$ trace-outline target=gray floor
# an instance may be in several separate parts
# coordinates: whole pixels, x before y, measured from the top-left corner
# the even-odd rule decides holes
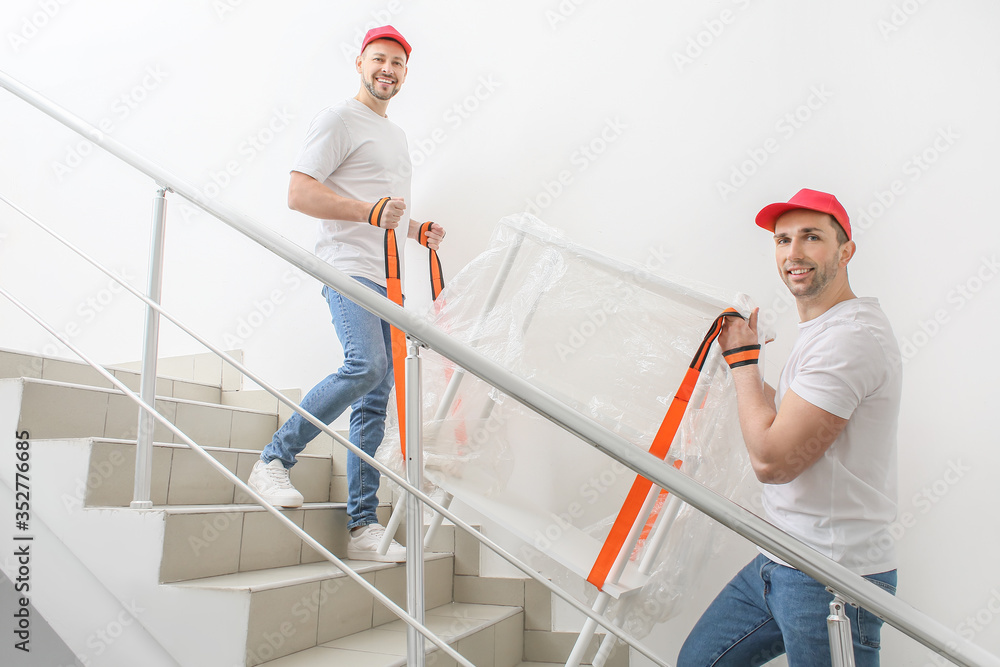
[[[9,667],[81,667],[83,666],[36,609],[29,604],[30,633],[27,653],[14,647],[21,641],[14,633],[14,613],[19,610],[18,600],[21,595],[15,591],[13,582],[4,574],[0,572],[0,616],[5,627],[0,628],[0,664]]]

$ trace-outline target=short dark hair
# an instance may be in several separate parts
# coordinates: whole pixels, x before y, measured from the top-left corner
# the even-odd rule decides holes
[[[845,231],[841,225],[833,215],[829,215],[831,221],[832,221],[836,234],[838,246],[842,246],[850,240],[847,235]]]

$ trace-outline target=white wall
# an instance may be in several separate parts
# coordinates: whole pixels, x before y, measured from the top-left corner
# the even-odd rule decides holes
[[[284,207],[287,172],[312,114],[358,89],[352,54],[367,26],[392,21],[414,44],[409,78],[389,113],[408,133],[416,165],[412,201],[415,218],[435,218],[450,229],[443,262],[451,275],[482,250],[498,218],[534,205],[539,216],[583,244],[643,264],[668,251],[667,271],[752,295],[778,330],[766,373],[774,379],[794,334],[794,319],[772,267],[769,238],[751,223],[758,208],[807,186],[836,192],[854,218],[859,250],[850,270],[856,293],[880,297],[907,356],[900,448],[900,597],[1000,654],[1000,574],[995,566],[1000,537],[991,507],[1000,457],[988,417],[998,396],[990,346],[998,324],[996,177],[1000,8],[986,0],[846,0],[836,3],[748,0],[637,2],[426,1],[323,2],[7,0],[0,21],[0,68],[191,182],[226,201],[309,249],[314,223]],[[250,364],[279,385],[308,387],[339,362],[339,350],[316,286],[175,196],[171,198],[164,304],[219,344],[238,336]],[[89,149],[79,138],[6,93],[0,93],[0,190],[140,285],[144,283],[152,183],[111,158]],[[107,279],[73,259],[6,206],[0,206],[0,285],[12,290],[103,363],[138,358],[141,307],[109,288]],[[0,303],[0,347],[56,351],[49,338],[6,303]],[[890,632],[886,664],[924,665],[927,651]],[[165,355],[201,351],[166,325],[160,346]]]

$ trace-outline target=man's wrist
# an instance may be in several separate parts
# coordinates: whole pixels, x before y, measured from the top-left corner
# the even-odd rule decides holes
[[[367,219],[368,223],[376,227],[381,227],[381,220],[385,208],[390,199],[389,197],[383,197],[373,205],[368,214]]]
[[[735,369],[747,366],[758,364],[759,357],[761,348],[761,344],[753,344],[730,349],[723,352],[723,356],[730,368]]]

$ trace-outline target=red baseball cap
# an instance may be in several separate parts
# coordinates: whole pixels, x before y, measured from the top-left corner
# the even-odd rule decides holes
[[[391,25],[380,26],[367,31],[361,46],[361,52],[363,52],[368,44],[373,41],[379,39],[389,39],[395,41],[401,45],[408,59],[411,51],[411,46],[401,34]]]
[[[757,225],[769,231],[774,231],[777,218],[789,211],[797,209],[803,209],[826,213],[834,217],[844,230],[849,240],[853,237],[848,214],[845,209],[834,195],[809,189],[802,189],[786,202],[770,204],[762,209],[757,215],[755,219]]]

